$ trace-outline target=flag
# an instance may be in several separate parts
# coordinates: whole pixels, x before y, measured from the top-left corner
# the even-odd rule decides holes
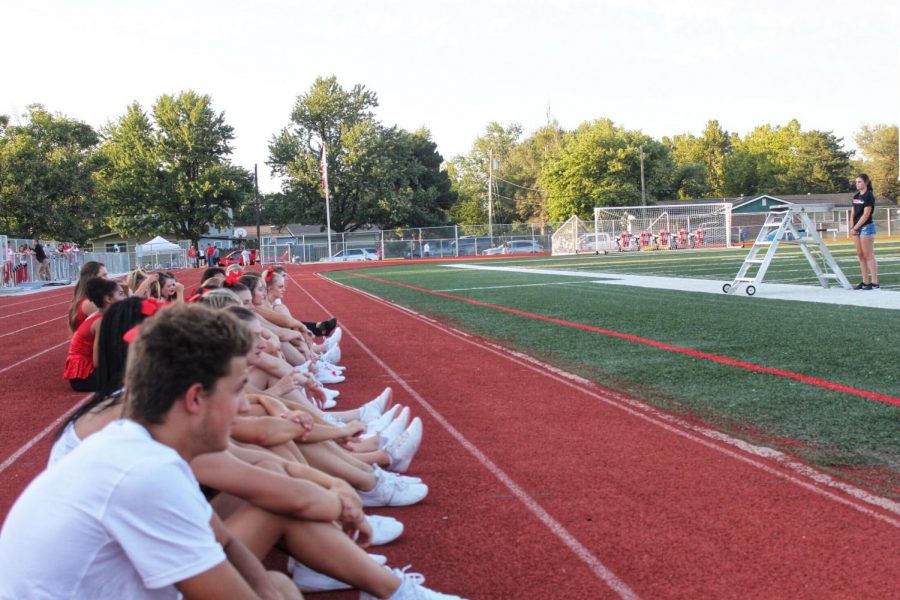
[[[320,166],[321,177],[323,190],[327,198],[328,190],[327,161],[326,148],[323,142]]]

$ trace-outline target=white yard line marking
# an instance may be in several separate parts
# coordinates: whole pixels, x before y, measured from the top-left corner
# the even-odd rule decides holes
[[[63,302],[60,302],[51,304],[43,305],[39,307],[4,316],[0,316],[0,320],[9,318],[32,312],[46,310],[47,307],[60,305],[61,304],[69,304],[68,300]]]
[[[619,409],[659,427],[726,455],[834,501],[896,527],[900,529],[900,520],[890,517],[816,485],[821,485],[838,490],[858,500],[900,516],[900,503],[871,493],[836,479],[774,449],[753,445],[718,431],[693,425],[642,402],[611,391],[601,391],[591,382],[580,377],[539,361],[525,354],[511,351],[499,345],[483,343],[468,335],[460,339],[544,375],[578,391]],[[400,309],[397,305],[364,291],[331,280],[327,280],[389,307]],[[785,473],[741,453],[736,450],[758,457],[773,460],[794,474]],[[451,336],[456,336],[455,331],[428,318],[428,324]],[[724,448],[711,440],[727,444],[735,449]],[[416,315],[408,310],[402,310],[409,314]]]
[[[542,269],[491,266],[475,264],[446,264],[441,266],[445,268],[464,269],[545,275],[589,278],[599,285],[619,285],[680,291],[708,293],[723,296],[722,285],[732,281],[687,278],[683,277],[664,277],[582,270]],[[754,298],[787,300],[900,310],[900,293],[882,290],[869,293],[839,288],[823,288],[815,286],[794,285],[764,282],[758,286],[758,291]],[[741,291],[739,295],[746,297]]]
[[[61,316],[46,320],[39,323],[33,324],[5,334],[0,334],[0,338],[1,338],[16,334],[29,329],[52,322],[56,320],[66,318],[66,315]]]
[[[28,356],[28,357],[1,369],[0,370],[0,374],[1,374],[35,358],[60,347],[69,344],[69,340],[66,340],[58,344],[50,347],[46,349],[35,354]]]
[[[555,285],[570,285],[584,283],[583,281],[572,281],[570,282],[550,282],[535,284],[524,284],[514,285],[492,286],[474,287],[466,288],[442,289],[434,291],[445,293],[463,291],[472,291],[479,290],[500,289],[530,287],[541,287]]]
[[[88,394],[49,425],[6,459],[0,466],[0,474],[14,464],[18,459],[51,432],[55,430],[62,422],[94,394]]]
[[[405,390],[465,449],[484,467],[491,473],[537,518],[547,527],[584,563],[622,599],[638,599],[637,595],[631,588],[604,565],[561,524],[555,519],[535,500],[508,475],[450,423],[405,380],[390,367],[344,325],[341,328],[393,379]],[[327,314],[327,309],[305,289],[300,289]],[[441,326],[405,309],[411,316],[437,327]]]

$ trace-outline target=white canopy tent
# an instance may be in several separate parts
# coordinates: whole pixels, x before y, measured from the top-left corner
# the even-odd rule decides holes
[[[155,238],[145,243],[138,246],[138,253],[143,255],[144,254],[165,253],[176,252],[181,250],[180,246],[167,240],[161,236],[156,236]]]

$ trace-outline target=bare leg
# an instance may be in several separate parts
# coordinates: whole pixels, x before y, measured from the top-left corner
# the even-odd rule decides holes
[[[874,253],[875,236],[867,236],[859,239],[865,255],[865,261],[867,265],[870,279],[870,283],[877,284],[878,282],[878,271],[877,264]]]
[[[366,553],[331,522],[300,521],[274,515],[249,504],[245,505],[226,520],[227,527],[252,553],[262,560],[275,544],[281,539],[290,556],[315,570],[364,590],[381,598],[388,598],[400,585],[399,579],[370,559]]]
[[[300,446],[301,452],[307,460],[309,465],[333,476],[341,478],[357,489],[365,491],[369,491],[373,489],[376,483],[376,478],[367,464],[357,461],[353,464],[327,446],[327,443],[307,444]]]
[[[861,279],[862,283],[870,283],[869,264],[863,240],[864,239],[857,234],[854,238],[854,244],[861,270]]]
[[[299,590],[290,578],[283,573],[276,571],[268,571],[267,573],[269,580],[279,593],[284,600],[303,600],[303,597]]]

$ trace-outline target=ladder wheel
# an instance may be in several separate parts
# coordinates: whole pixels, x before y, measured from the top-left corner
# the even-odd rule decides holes
[[[727,283],[722,286],[722,288],[723,292],[727,294],[730,290],[732,286],[728,283]]]
[[[746,287],[746,292],[748,296],[752,296],[756,294],[756,290],[755,286],[751,285],[750,285]]]

